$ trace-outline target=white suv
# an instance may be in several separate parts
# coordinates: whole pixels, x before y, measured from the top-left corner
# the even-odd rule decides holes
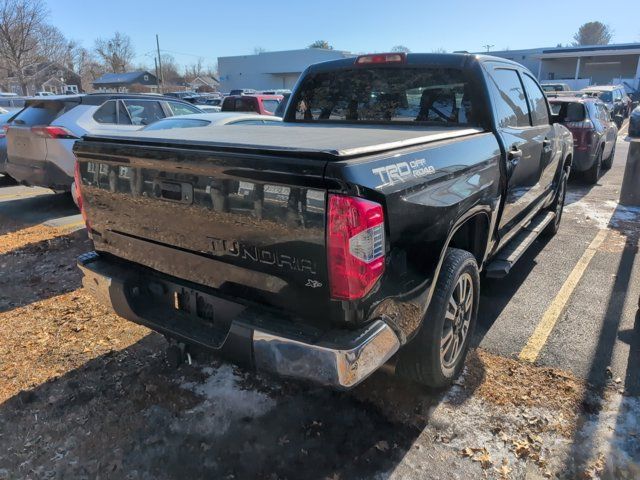
[[[169,116],[200,113],[200,109],[191,104],[175,98],[147,95],[123,94],[102,94],[51,96],[27,100],[25,108],[14,117],[7,129],[7,158],[6,170],[9,175],[22,184],[50,188],[56,191],[69,191],[73,182],[75,158],[72,150],[74,142],[84,135],[137,130],[146,125]]]

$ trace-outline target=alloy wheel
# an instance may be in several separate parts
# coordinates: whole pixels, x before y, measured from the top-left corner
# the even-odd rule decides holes
[[[453,291],[449,299],[446,310],[441,341],[440,355],[442,364],[444,368],[452,368],[456,364],[458,359],[464,350],[465,343],[469,330],[473,311],[474,299],[474,292],[473,279],[469,273],[463,273],[459,278]]]

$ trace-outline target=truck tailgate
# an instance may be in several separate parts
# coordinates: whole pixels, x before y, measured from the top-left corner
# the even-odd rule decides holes
[[[325,161],[242,153],[222,152],[211,149],[185,149],[137,144],[112,140],[86,139],[77,143],[75,148],[82,185],[83,206],[92,230],[96,249],[151,268],[159,272],[212,288],[236,300],[284,308],[291,312],[321,312],[328,301],[325,241],[325,214],[326,190],[323,181]]]

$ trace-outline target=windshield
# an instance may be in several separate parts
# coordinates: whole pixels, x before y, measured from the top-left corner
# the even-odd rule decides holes
[[[611,103],[612,101],[612,92],[611,92],[605,91],[607,92],[602,92],[598,94],[598,98],[604,102],[607,103]]]
[[[308,76],[298,90],[295,101],[296,108],[295,119],[301,121],[390,123],[391,122],[420,122],[443,125],[473,124],[473,98],[468,84],[461,70],[450,68],[426,67],[408,67],[396,68],[374,67],[372,68],[355,68],[319,73]]]

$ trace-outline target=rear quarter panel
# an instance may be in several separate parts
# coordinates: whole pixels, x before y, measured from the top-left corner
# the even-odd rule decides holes
[[[439,142],[424,147],[403,150],[393,154],[331,163],[327,167],[326,179],[334,192],[363,196],[384,205],[387,233],[387,267],[378,289],[369,299],[365,308],[368,318],[384,315],[395,325],[403,341],[414,335],[421,322],[431,297],[431,291],[450,238],[464,221],[475,215],[485,215],[489,232],[495,223],[500,199],[500,171],[501,151],[493,133],[482,133],[465,138]],[[492,239],[488,238],[486,252]]]

